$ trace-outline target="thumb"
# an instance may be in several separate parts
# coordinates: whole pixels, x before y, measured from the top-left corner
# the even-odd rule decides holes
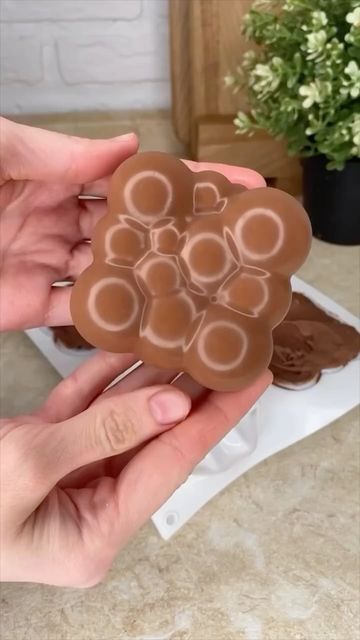
[[[73,471],[88,464],[125,452],[145,442],[187,417],[191,407],[191,399],[180,390],[168,385],[147,388],[104,399],[78,415],[60,423],[45,425],[40,442],[38,440],[34,459],[30,463],[32,470],[36,465],[36,487],[34,487],[32,510],[41,502],[58,481]],[[26,478],[26,460],[21,472]]]
[[[105,176],[110,175],[122,161],[137,151],[138,145],[136,135],[132,133],[107,140],[94,140],[66,135],[15,123],[4,118],[0,118],[0,136],[2,149],[0,171],[0,184],[10,179],[17,180],[33,180],[81,184],[94,181]]]

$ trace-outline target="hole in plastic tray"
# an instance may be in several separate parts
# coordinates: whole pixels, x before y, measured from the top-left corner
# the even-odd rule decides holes
[[[178,521],[179,517],[179,516],[177,512],[168,512],[165,516],[165,522],[167,526],[171,527],[176,525]]]

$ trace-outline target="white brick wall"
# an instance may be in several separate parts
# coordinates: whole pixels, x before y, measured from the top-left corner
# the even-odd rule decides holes
[[[146,109],[167,107],[170,102],[168,59],[168,0],[0,0],[0,32],[1,62],[0,89],[1,111],[7,114],[52,112],[76,110],[99,110]]]

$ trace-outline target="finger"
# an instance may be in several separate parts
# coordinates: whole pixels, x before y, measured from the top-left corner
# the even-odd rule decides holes
[[[43,325],[51,327],[54,326],[68,326],[73,324],[70,309],[70,301],[72,293],[72,285],[86,268],[93,262],[93,254],[91,248],[90,242],[82,242],[75,246],[72,250],[66,273],[67,285],[56,283],[50,288],[49,295],[43,319]]]
[[[112,354],[104,352],[97,352],[71,374],[57,385],[41,408],[37,413],[44,421],[53,422],[63,421],[85,410],[98,395],[120,374],[136,363],[137,360],[133,354]]]
[[[132,133],[107,140],[92,140],[84,138],[74,137],[54,132],[18,124],[2,118],[1,122],[2,158],[0,183],[9,179],[18,180],[25,179],[62,182],[74,184],[81,184],[94,181],[112,173],[122,161],[137,151],[138,143],[136,135]]]
[[[101,402],[106,399],[119,395],[121,393],[128,393],[137,389],[150,386],[170,383],[175,377],[177,372],[164,369],[162,370],[149,365],[142,364],[97,398],[95,402]],[[185,394],[185,390],[181,389]]]
[[[62,487],[80,487],[93,480],[105,475],[109,477],[116,478],[125,467],[140,451],[147,443],[142,444],[118,456],[89,465],[72,473],[68,476],[60,483]],[[166,380],[165,376],[168,372],[161,372],[155,368],[143,365],[130,374],[123,380],[109,390],[104,393],[102,397],[106,397],[111,396],[113,389],[115,394],[121,392],[133,390],[136,384],[140,387],[147,385],[156,384],[169,381],[170,377]],[[204,401],[210,392],[187,374],[180,374],[177,375],[172,384],[183,391],[187,395],[191,398],[193,408],[200,402]],[[102,401],[100,396],[95,402]],[[144,378],[139,376],[146,372]],[[165,377],[160,381],[160,375]],[[131,385],[127,386],[130,381]]]
[[[90,196],[91,197],[96,197],[107,198],[108,194],[109,186],[111,178],[111,175],[105,177],[95,181],[86,183],[82,187],[80,195],[85,198]]]
[[[68,475],[60,482],[60,486],[76,488],[84,485],[104,475],[115,479],[123,468],[144,445],[142,442],[141,444],[122,454],[103,460],[99,461],[76,470]],[[142,365],[134,371],[130,373],[122,380],[106,391],[95,400],[93,404],[101,402],[105,399],[140,388],[147,386],[163,384],[170,382],[176,373],[158,369],[150,366]]]
[[[137,455],[146,443],[141,444],[126,452],[108,459],[100,461],[77,470],[65,478],[61,483],[61,487],[76,487],[83,486],[87,483],[105,475],[112,478],[116,478],[133,457]],[[160,371],[155,368],[143,365],[127,376],[123,380],[99,397],[95,402],[100,402],[103,397],[110,397],[124,391],[129,391],[138,387],[169,382],[172,374],[165,371]],[[209,391],[196,382],[188,374],[179,374],[173,384],[184,392],[191,398],[193,408],[198,403],[204,400]]]
[[[68,267],[68,275],[71,280],[75,281],[86,268],[92,264],[94,257],[92,252],[90,242],[82,242],[77,245],[73,248],[69,262]]]
[[[103,199],[79,199],[80,212],[79,221],[80,231],[83,239],[91,239],[93,234],[94,229],[99,220],[107,213],[107,201]]]
[[[266,186],[264,178],[257,172],[248,168],[242,168],[225,164],[211,163],[200,163],[188,160],[182,160],[192,171],[197,172],[209,170],[218,171],[228,178],[231,182],[243,184],[249,188],[253,188]],[[84,185],[82,191],[83,195],[103,197],[107,197],[109,187],[110,177],[109,176],[100,180],[90,183]]]
[[[120,474],[117,487],[119,510],[126,525],[128,537],[134,533],[166,500],[186,479],[193,469],[204,457],[248,411],[271,383],[272,377],[269,370],[250,387],[238,393],[225,393],[213,392],[193,411],[185,422],[160,435],[145,446]],[[146,490],[146,499],[143,497]]]
[[[43,320],[43,325],[48,327],[57,326],[71,326],[73,323],[70,311],[70,301],[72,290],[72,285],[61,287],[53,286],[50,290],[47,307]]]
[[[34,453],[38,477],[42,479],[34,489],[34,500],[31,506],[32,511],[37,503],[43,500],[53,486],[71,472],[84,466],[125,452],[152,438],[185,418],[190,411],[191,401],[184,393],[170,386],[155,386],[105,399],[100,403],[92,405],[82,413],[60,423],[46,425],[40,434],[37,434]],[[22,470],[23,478],[27,477],[26,459]],[[33,466],[34,458],[28,462]],[[24,437],[23,433],[18,437]]]
[[[223,164],[215,163],[200,163],[188,160],[182,160],[193,172],[207,171],[209,170],[221,173],[233,183],[238,183],[243,185],[249,189],[257,188],[266,186],[265,179],[257,172],[251,169]]]
[[[184,159],[185,164],[195,172],[209,170],[218,171],[227,177],[231,182],[244,184],[248,188],[254,188],[266,186],[264,178],[257,172],[247,168],[241,168],[224,164],[206,163],[198,163]],[[86,212],[88,215],[81,216],[81,226],[84,236],[88,238],[92,237],[92,232],[97,222],[106,212],[107,205],[105,201],[91,200],[84,199],[82,202]],[[84,195],[101,198],[107,196],[110,177],[108,177],[83,186],[82,195]]]
[[[196,403],[205,397],[209,392],[209,390],[193,379],[190,375],[184,373],[180,373],[173,382],[173,385],[180,389],[189,396],[192,400],[192,404]]]
[[[122,454],[100,462],[88,466],[84,469],[78,470],[69,476],[63,486],[76,486],[76,483],[93,480],[97,478],[101,475],[106,475],[115,479],[133,457],[137,455],[142,448],[147,445],[145,442],[132,449]],[[164,383],[169,383],[174,376],[174,372],[171,373],[165,370],[160,371],[156,368],[143,365],[130,374],[116,385],[104,393],[103,397],[110,397],[121,392],[126,392],[141,387]],[[172,384],[185,393],[191,399],[193,407],[205,398],[209,391],[196,382],[188,374],[179,374]],[[101,396],[94,402],[100,402],[102,398]]]

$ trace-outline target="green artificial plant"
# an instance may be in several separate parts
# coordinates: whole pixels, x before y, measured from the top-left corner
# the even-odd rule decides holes
[[[257,0],[245,18],[244,34],[260,48],[245,54],[242,65],[237,69],[235,74],[226,78],[226,83],[236,91],[240,88],[247,87],[250,105],[250,113],[239,112],[235,120],[238,133],[252,133],[257,129],[265,129],[273,136],[287,139],[289,153],[304,157],[322,154],[328,158],[328,169],[342,169],[348,159],[360,157],[360,0]]]

